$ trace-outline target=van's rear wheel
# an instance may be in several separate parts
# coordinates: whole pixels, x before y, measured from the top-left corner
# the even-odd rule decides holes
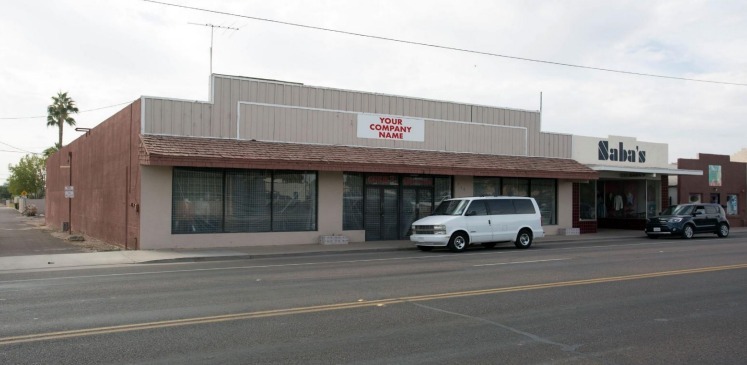
[[[461,252],[465,250],[468,244],[468,239],[465,233],[456,233],[452,235],[452,236],[447,246],[452,252]]]
[[[531,231],[527,229],[522,229],[518,234],[516,239],[515,242],[515,246],[518,248],[522,249],[526,249],[530,247],[533,241],[533,235]]]

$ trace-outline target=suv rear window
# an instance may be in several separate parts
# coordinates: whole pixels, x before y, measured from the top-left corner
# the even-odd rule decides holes
[[[534,206],[530,200],[528,199],[513,199],[514,204],[516,211],[517,214],[535,214],[536,212]]]

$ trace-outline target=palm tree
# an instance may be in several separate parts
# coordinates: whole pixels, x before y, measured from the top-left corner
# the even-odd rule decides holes
[[[75,104],[74,100],[68,97],[67,92],[60,91],[57,95],[52,97],[53,103],[48,106],[47,126],[58,126],[59,130],[59,139],[58,146],[62,146],[63,130],[63,126],[66,122],[70,126],[75,126],[75,120],[69,115],[78,113],[79,111]]]

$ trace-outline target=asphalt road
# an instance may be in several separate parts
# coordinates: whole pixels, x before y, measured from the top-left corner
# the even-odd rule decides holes
[[[137,363],[168,364],[456,364],[747,364],[747,233],[739,232],[723,240],[708,236],[691,239],[635,239],[559,243],[522,250],[506,247],[462,253],[405,251],[196,263],[135,265],[125,267],[29,272],[0,275],[0,364],[52,364]]]
[[[84,252],[82,248],[70,244],[61,239],[53,237],[50,233],[44,230],[33,227],[29,222],[35,220],[43,222],[44,217],[27,217],[20,214],[16,210],[5,207],[0,207],[0,256],[16,256],[50,254],[77,253]]]

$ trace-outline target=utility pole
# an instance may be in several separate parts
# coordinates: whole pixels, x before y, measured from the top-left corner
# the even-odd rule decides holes
[[[211,33],[210,54],[210,75],[212,75],[212,64],[213,36],[214,30],[215,28],[231,30],[239,30],[239,28],[229,27],[225,26],[221,26],[210,24],[209,23],[205,24],[195,23],[189,22],[188,24],[200,26],[210,27],[211,29]]]

